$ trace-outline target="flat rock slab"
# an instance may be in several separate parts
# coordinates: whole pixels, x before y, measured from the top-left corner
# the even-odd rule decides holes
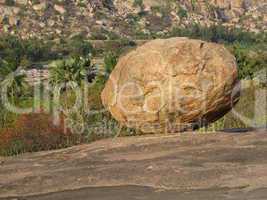
[[[241,192],[235,189],[223,188],[214,188],[207,190],[192,190],[188,191],[168,190],[160,190],[149,187],[141,186],[116,186],[112,187],[95,187],[66,191],[47,194],[31,196],[20,198],[6,198],[12,200],[16,199],[25,200],[88,200],[94,199],[101,200],[138,200],[142,199],[153,200],[164,200],[162,199],[171,200],[222,200],[266,200],[267,188],[255,190],[247,192]]]
[[[258,132],[242,133],[237,134],[231,133],[203,134],[186,133],[186,134],[120,138],[104,140],[93,143],[55,151],[26,154],[17,157],[5,158],[0,158],[0,199],[36,199],[40,200],[47,199],[59,200],[78,199],[107,199],[111,200],[126,199],[183,199],[187,200],[202,199],[243,199],[267,199],[267,132],[262,130]]]

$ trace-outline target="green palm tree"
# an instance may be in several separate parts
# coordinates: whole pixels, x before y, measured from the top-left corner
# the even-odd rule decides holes
[[[4,60],[0,60],[0,84],[1,88],[6,88],[8,93],[7,95],[12,99],[12,102],[14,102],[16,98],[22,95],[25,91],[27,87],[27,84],[25,78],[26,77],[25,74],[23,74],[19,67],[15,66],[17,65],[11,64],[9,63]]]
[[[70,82],[74,82],[79,85],[81,85],[83,81],[85,81],[91,73],[95,73],[95,67],[96,66],[91,63],[91,59],[88,57],[84,58],[80,57],[77,57],[73,58],[69,58],[64,60],[60,60],[52,62],[49,66],[49,72],[50,76],[49,79],[51,84],[55,86],[56,85],[64,84],[66,87],[66,84]]]
[[[0,59],[0,89],[1,94],[0,101],[0,129],[4,127],[8,124],[14,119],[14,115],[7,110],[4,104],[5,101],[7,100],[14,105],[15,104],[16,104],[20,96],[24,94],[28,86],[25,79],[25,75],[21,73],[21,71],[16,65]]]

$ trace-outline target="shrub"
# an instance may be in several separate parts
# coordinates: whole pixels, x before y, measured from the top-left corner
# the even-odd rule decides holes
[[[187,17],[188,15],[187,10],[181,7],[180,6],[178,13],[177,13],[180,18],[182,19]]]
[[[93,47],[90,42],[86,41],[81,34],[77,36],[73,37],[68,44],[68,46],[70,53],[68,53],[72,56],[88,56],[94,54]]]
[[[192,9],[195,10],[197,5],[197,0],[191,0]]]
[[[141,17],[139,15],[131,13],[127,14],[127,18],[128,22],[132,25],[135,25],[140,21]]]
[[[15,65],[18,65],[20,62],[20,60],[24,52],[23,45],[21,41],[18,37],[9,35],[5,35],[5,36],[0,37],[0,57],[5,60],[9,63],[11,63]]]
[[[120,39],[120,35],[112,31],[107,31],[106,34],[109,40],[115,40]]]
[[[27,59],[33,62],[35,62],[45,60],[56,59],[57,57],[57,56],[52,50],[52,46],[54,45],[48,42],[44,42],[43,40],[37,39],[30,39],[28,40],[23,41],[23,45],[25,50],[25,55]]]
[[[106,35],[101,31],[96,31],[98,32],[93,32],[91,35],[90,39],[93,40],[107,40],[108,39]]]
[[[4,60],[0,60],[0,88],[5,87],[7,90],[7,94],[9,98],[10,96],[12,101],[14,104],[14,99],[20,97],[18,96],[22,96],[26,89],[27,89],[28,85],[25,79],[26,76],[23,74],[19,73],[19,69],[18,66],[11,63],[11,64]]]
[[[10,127],[12,125],[16,117],[16,114],[9,112],[4,106],[0,100],[0,132],[3,128]]]
[[[118,56],[113,53],[109,53],[105,55],[104,60],[104,61],[105,77],[108,78],[111,72],[112,72],[116,65],[118,61]]]
[[[176,36],[181,37],[186,37],[198,39],[202,39],[208,41],[219,43],[232,43],[237,42],[247,44],[253,44],[266,43],[267,38],[267,34],[265,33],[259,33],[257,34],[245,31],[241,29],[237,28],[228,28],[222,25],[213,25],[209,27],[198,25],[200,24],[193,24],[188,27],[184,28],[175,27],[169,34],[168,37],[172,37]]]
[[[55,125],[53,122],[53,118],[51,115],[43,113],[33,113],[31,114],[23,114],[17,119],[13,128],[3,129],[0,134],[0,155],[7,156],[16,155],[20,153],[29,152],[33,152],[45,150],[57,149],[71,146],[80,143],[81,139],[79,135],[75,135],[70,132],[68,128],[65,128],[64,122],[64,118],[61,116],[59,124]]]
[[[20,66],[25,69],[31,66],[31,61],[25,56],[23,56],[20,61]]]
[[[53,59],[57,58],[59,56],[52,50],[53,46],[53,43],[49,41],[47,42],[44,41],[36,38],[32,39],[23,40],[16,36],[8,35],[4,35],[0,37],[0,57],[7,61],[7,62],[11,63],[15,65],[20,65],[21,61],[21,60],[26,59],[31,62],[35,62]]]
[[[138,7],[143,8],[143,0],[134,0],[133,6],[136,7],[140,6]]]
[[[264,69],[267,70],[267,59],[266,52],[262,52],[258,50],[248,48],[248,47],[239,44],[235,44],[232,48],[232,51],[236,58],[238,66],[239,74],[239,78],[242,79],[253,79],[257,72]]]
[[[8,6],[14,6],[15,5],[15,1],[13,0],[5,0],[5,4]]]
[[[119,40],[113,41],[109,41],[105,42],[105,45],[103,49],[102,45],[100,48],[105,52],[100,52],[105,55],[102,57],[106,57],[104,56],[110,53],[107,52],[113,52],[111,53],[118,56],[120,55],[128,52],[128,50],[130,50],[134,48],[137,44],[133,41],[126,38],[120,38]]]
[[[74,58],[63,59],[65,60],[60,60],[52,62],[49,66],[50,75],[49,80],[52,84],[53,85],[67,84],[69,82],[74,82],[78,84],[79,86],[85,80],[90,78],[91,79],[87,81],[91,81],[94,77],[95,69],[95,65],[91,64],[91,59],[88,57],[84,58],[80,57],[72,57]]]
[[[32,3],[33,5],[41,3],[40,2],[40,0],[32,0]]]

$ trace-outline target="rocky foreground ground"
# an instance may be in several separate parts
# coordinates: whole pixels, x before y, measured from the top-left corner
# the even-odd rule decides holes
[[[0,158],[0,199],[51,199],[55,200],[66,199],[161,199],[206,199],[245,199],[262,200],[267,198],[267,133],[265,129],[257,132],[239,133],[195,134],[191,133],[173,135],[151,136],[120,138],[104,140],[89,144],[55,151],[26,154],[16,157]]]

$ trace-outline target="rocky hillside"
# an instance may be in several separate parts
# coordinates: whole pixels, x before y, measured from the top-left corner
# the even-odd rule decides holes
[[[153,34],[160,35],[170,31],[175,27],[187,27],[194,23],[202,25],[208,25],[222,23],[223,25],[231,27],[238,27],[255,32],[266,30],[267,24],[267,0],[165,0],[69,0],[0,0],[0,32],[18,34],[22,37],[48,37],[52,38],[59,37],[67,37],[81,33],[92,39],[115,39],[121,36],[136,37],[142,37],[146,35]]]

